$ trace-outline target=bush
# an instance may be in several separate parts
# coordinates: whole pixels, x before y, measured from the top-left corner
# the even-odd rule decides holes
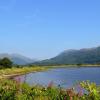
[[[0,60],[0,64],[1,68],[11,68],[12,66],[12,61],[11,60],[7,58],[4,58]]]
[[[30,86],[24,83],[22,83],[21,85],[20,80],[13,81],[11,80],[0,80],[0,100],[100,100],[100,89],[99,87],[95,85],[95,83],[86,82],[82,82],[80,83],[80,87],[81,87],[79,91],[77,93],[73,88],[69,89],[63,89],[60,87],[56,87],[52,86],[52,83],[50,83],[47,87],[37,86]],[[82,92],[84,90],[87,92]]]

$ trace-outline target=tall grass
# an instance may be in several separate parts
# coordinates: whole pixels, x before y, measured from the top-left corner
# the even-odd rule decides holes
[[[50,83],[47,87],[37,86],[29,86],[29,85],[24,83],[20,83],[19,80],[14,81],[12,80],[2,79],[4,80],[0,80],[0,100],[100,100],[100,89],[95,83],[85,82],[81,82],[79,85],[79,90],[77,91],[73,88],[68,89],[64,89],[60,87],[54,87],[52,83]],[[85,90],[86,92],[83,91]]]

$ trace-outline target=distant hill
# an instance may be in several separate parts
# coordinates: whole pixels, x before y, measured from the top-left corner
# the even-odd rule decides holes
[[[35,62],[36,60],[35,59],[31,59],[27,57],[17,54],[11,54],[3,53],[5,54],[0,54],[0,59],[4,58],[5,57],[9,58],[14,64],[23,65],[24,65]]]
[[[49,65],[64,64],[100,64],[100,47],[95,47],[97,48],[89,48],[77,50],[67,50],[61,53],[55,57],[50,59],[44,60],[39,62],[35,62],[34,64],[43,65]]]

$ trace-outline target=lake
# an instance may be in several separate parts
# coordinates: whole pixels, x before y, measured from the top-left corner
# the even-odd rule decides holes
[[[53,84],[57,86],[60,85],[63,87],[67,87],[66,88],[70,87],[74,85],[78,82],[81,81],[90,80],[91,82],[95,82],[98,86],[100,83],[100,68],[98,67],[89,67],[87,68],[83,67],[81,68],[59,68],[46,71],[42,72],[30,73],[28,74],[15,77],[15,79],[20,79],[21,82],[25,82],[29,84],[30,85],[37,84],[41,85],[46,86],[51,82],[53,82]]]

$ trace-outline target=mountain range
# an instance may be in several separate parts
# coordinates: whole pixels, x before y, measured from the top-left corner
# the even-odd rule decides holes
[[[23,56],[19,54],[12,54],[2,53],[4,54],[0,54],[0,59],[4,58],[5,57],[9,58],[14,64],[23,65],[24,65],[35,62],[36,61],[38,60],[34,59],[31,59],[27,57]]]
[[[68,50],[66,50],[62,52],[56,56],[52,58],[40,61],[39,61],[35,59],[31,59],[27,57],[17,54],[8,54],[6,53],[0,54],[0,59],[4,58],[5,57],[9,58],[14,64],[23,65],[29,64],[38,65],[55,65],[70,64],[100,64],[100,47],[97,47],[93,48],[88,48],[76,50],[72,49]]]
[[[42,61],[36,62],[33,64],[42,65],[57,65],[62,64],[60,65],[65,64],[100,64],[100,47],[96,47],[94,48],[88,48],[77,50],[72,49],[70,50],[66,50],[61,53],[55,57],[51,58],[52,59],[47,59]]]

